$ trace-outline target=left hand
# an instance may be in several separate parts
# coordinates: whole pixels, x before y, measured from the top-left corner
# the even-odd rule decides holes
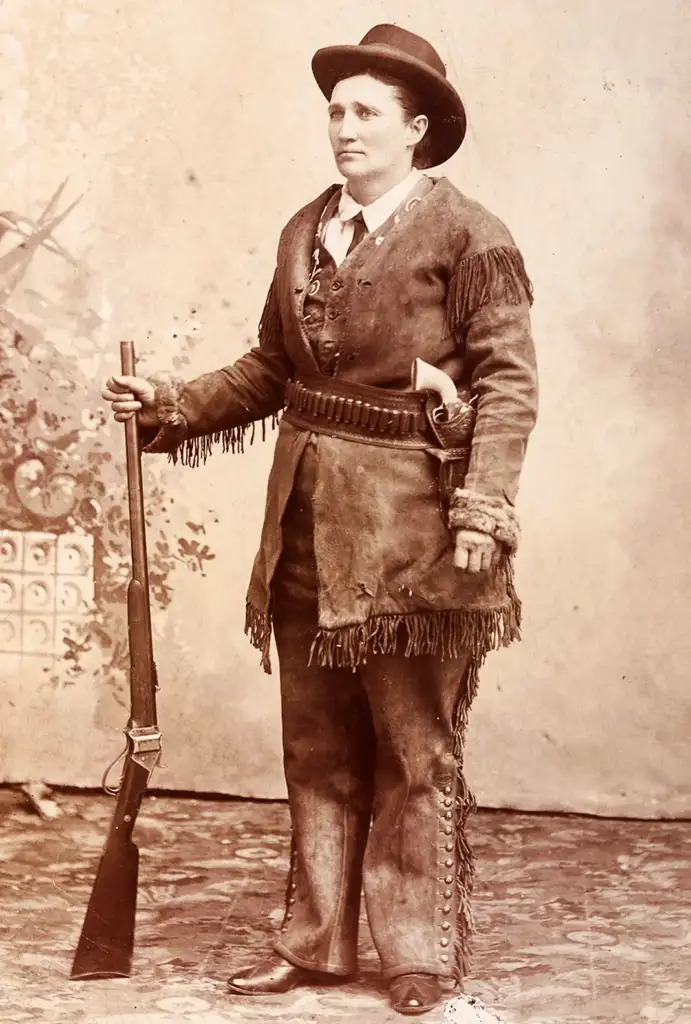
[[[489,570],[500,554],[498,544],[490,535],[471,530],[455,530],[455,542],[454,565],[459,569],[475,573]]]

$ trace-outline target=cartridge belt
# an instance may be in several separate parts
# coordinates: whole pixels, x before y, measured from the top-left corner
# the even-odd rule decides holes
[[[310,378],[287,382],[283,420],[301,429],[375,445],[422,450],[437,446],[438,442],[430,429],[426,410],[432,405],[438,404],[438,397],[431,391],[407,392],[379,388],[326,377]]]

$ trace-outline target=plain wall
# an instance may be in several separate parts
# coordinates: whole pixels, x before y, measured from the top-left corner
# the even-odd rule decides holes
[[[122,336],[145,342],[158,369],[170,368],[180,327],[194,320],[204,341],[192,353],[189,376],[231,361],[246,349],[263,305],[280,228],[296,209],[336,179],[327,143],[324,103],[308,68],[318,46],[356,41],[376,22],[395,20],[437,44],[467,103],[471,127],[463,149],[444,170],[457,185],[506,220],[523,252],[535,286],[534,329],[541,371],[541,414],[525,467],[520,502],[524,536],[517,576],[525,607],[524,643],[489,659],[471,721],[467,769],[481,805],[649,816],[690,814],[691,539],[686,520],[691,487],[687,434],[689,283],[691,279],[689,22],[686,2],[507,0],[303,3],[159,0],[92,3],[7,0],[0,8],[2,206],[36,214],[61,180],[69,176],[68,196],[85,195],[58,235],[89,267],[89,299],[102,316],[101,343],[115,353]],[[156,623],[166,770],[155,777],[159,787],[283,797],[277,677],[265,677],[243,634],[245,586],[258,540],[272,440],[240,457],[218,453],[201,469],[159,469],[179,504],[173,516],[204,518],[215,559],[204,578],[179,569],[172,604]],[[56,784],[97,785],[106,762],[118,752],[126,713],[94,669],[69,688],[55,688],[26,670],[4,675],[0,716],[0,776],[8,781],[39,777]]]

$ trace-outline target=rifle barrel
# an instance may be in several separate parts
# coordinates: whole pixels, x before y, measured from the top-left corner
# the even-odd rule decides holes
[[[139,585],[136,589],[136,612],[134,616],[131,600],[128,614],[131,663],[133,650],[137,651],[137,664],[132,666],[130,675],[131,687],[131,722],[136,726],[155,726],[156,719],[155,685],[144,687],[135,684],[141,683],[144,664],[155,681],[155,672],[151,620],[145,519],[141,457],[141,441],[136,414],[125,422],[125,436],[132,571],[132,580]],[[136,373],[136,359],[133,341],[124,341],[120,344],[122,373],[133,377]]]
[[[129,513],[133,578],[141,582],[148,594],[148,577],[142,473],[141,466],[141,444],[137,416],[135,415],[125,422],[126,461],[128,485]],[[121,361],[123,375],[134,376],[136,372],[136,364],[134,346],[132,341],[123,341],[121,345]]]

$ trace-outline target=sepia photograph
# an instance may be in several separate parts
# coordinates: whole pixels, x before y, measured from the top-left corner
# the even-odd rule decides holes
[[[350,4],[161,0],[0,0],[0,953],[0,1024],[224,1024],[228,1022],[391,1024],[407,1016],[441,1024],[691,1024],[691,583],[688,324],[691,320],[691,8],[685,0],[468,0],[354,0]]]

